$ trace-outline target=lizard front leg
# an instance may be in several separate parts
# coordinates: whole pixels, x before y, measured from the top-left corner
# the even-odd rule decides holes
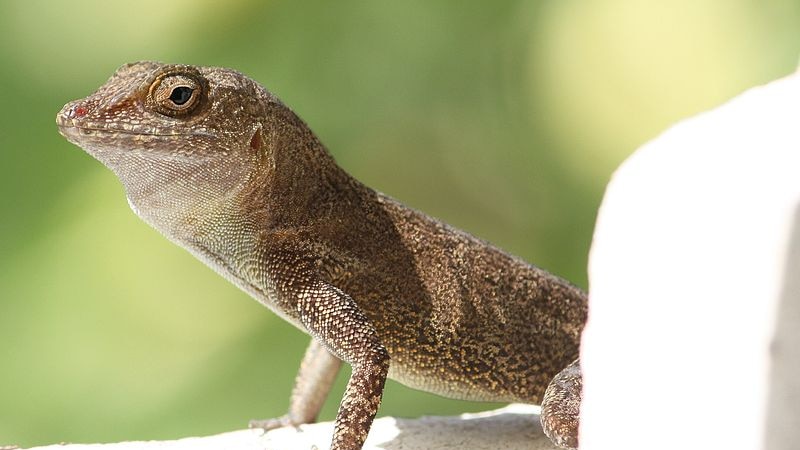
[[[272,235],[268,241],[272,243],[272,249],[264,254],[263,270],[256,271],[265,277],[263,285],[273,285],[278,295],[276,307],[293,317],[304,327],[318,344],[313,344],[308,350],[316,352],[315,345],[323,348],[332,355],[352,365],[352,372],[337,413],[331,450],[361,450],[379,406],[389,367],[389,354],[380,340],[374,327],[352,298],[338,288],[320,279],[317,274],[316,258],[296,249],[295,245],[281,245],[286,242],[286,235]],[[314,402],[322,402],[318,397],[302,395],[296,401],[310,398]],[[299,386],[301,392],[312,392],[313,388]]]
[[[298,310],[301,322],[309,331],[316,338],[333,353],[352,365],[352,372],[337,414],[331,450],[361,450],[379,406],[389,366],[389,356],[387,350],[380,341],[374,328],[363,313],[349,296],[337,288],[321,281],[317,281],[303,289],[299,295]]]
[[[250,428],[260,428],[268,430],[285,426],[295,426],[315,422],[340,369],[342,361],[322,346],[316,339],[312,338],[301,363],[292,393],[288,413],[282,417],[263,420],[254,420],[250,422]]]

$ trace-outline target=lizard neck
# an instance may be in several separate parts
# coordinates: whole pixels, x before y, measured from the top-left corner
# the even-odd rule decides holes
[[[265,158],[259,168],[258,181],[251,185],[252,191],[243,192],[245,210],[251,213],[261,210],[262,214],[256,219],[268,230],[302,228],[322,223],[336,215],[344,214],[354,206],[350,200],[361,185],[337,165],[333,157],[306,124],[290,110],[282,105],[270,105],[274,108],[267,114],[264,127],[266,136],[264,147]]]
[[[343,171],[305,123],[286,107],[277,104],[265,116],[256,131],[260,136],[251,140],[250,146],[260,147],[247,158],[231,158],[231,165],[224,160],[189,159],[178,161],[140,153],[135,157],[151,159],[133,164],[109,164],[110,167],[144,167],[148,170],[117,173],[125,186],[130,205],[137,215],[240,287],[277,312],[282,313],[270,283],[252,270],[252,255],[262,254],[263,247],[269,245],[269,236],[277,230],[293,232],[324,240],[349,223],[352,210],[360,207],[362,185]]]

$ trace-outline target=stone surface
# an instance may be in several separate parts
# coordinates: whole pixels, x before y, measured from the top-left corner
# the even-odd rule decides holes
[[[539,407],[524,405],[511,405],[498,410],[451,417],[425,417],[418,419],[401,419],[385,417],[375,421],[364,448],[392,450],[410,449],[429,450],[441,449],[508,450],[554,450],[555,448],[544,435],[539,424]],[[240,430],[207,437],[194,437],[171,441],[126,442],[110,444],[77,444],[36,447],[36,450],[253,450],[308,450],[312,448],[327,449],[333,432],[333,423],[327,422],[292,428],[283,428],[264,433],[259,430]]]
[[[800,75],[796,75],[750,90],[714,110],[680,123],[637,151],[617,170],[607,189],[598,218],[590,259],[590,316],[583,338],[584,402],[582,410],[581,449],[619,449],[781,449],[798,448],[800,426],[800,234]]]

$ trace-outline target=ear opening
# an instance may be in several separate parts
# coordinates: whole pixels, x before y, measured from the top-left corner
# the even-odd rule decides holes
[[[259,125],[255,130],[251,138],[250,142],[250,146],[253,150],[257,150],[261,148],[263,142],[262,135],[262,129]]]

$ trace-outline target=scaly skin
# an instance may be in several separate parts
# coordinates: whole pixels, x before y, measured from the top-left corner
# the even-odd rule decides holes
[[[367,187],[343,171],[303,121],[259,84],[230,69],[139,62],[122,66],[95,94],[66,105],[56,118],[61,133],[111,169],[124,185],[130,206],[144,220],[286,320],[312,336],[293,391],[289,413],[281,418],[253,423],[264,428],[313,422],[343,361],[353,370],[337,415],[332,450],[361,449],[377,410],[387,376],[411,387],[449,397],[474,400],[546,403],[542,421],[547,435],[563,445],[575,445],[580,384],[559,382],[544,396],[551,379],[578,358],[579,338],[587,316],[586,293],[565,281]],[[576,361],[566,374],[568,380],[581,382]]]

